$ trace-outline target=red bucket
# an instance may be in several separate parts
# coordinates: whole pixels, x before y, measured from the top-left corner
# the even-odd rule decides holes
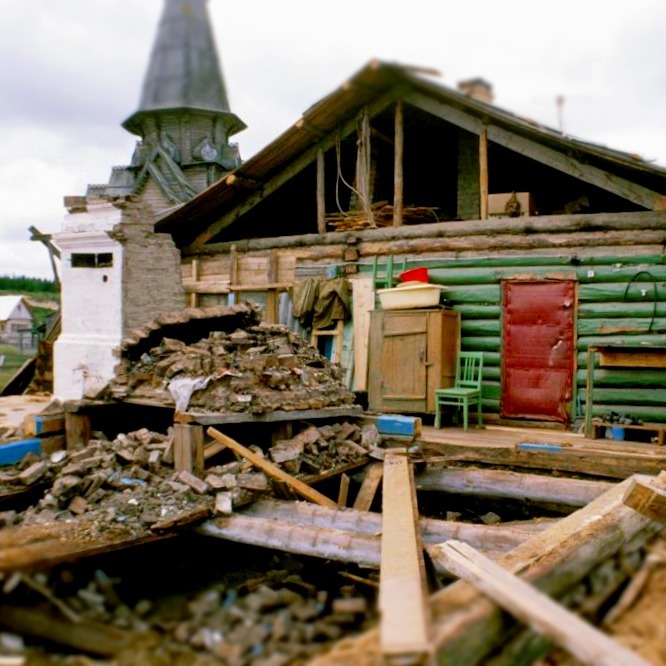
[[[411,269],[407,270],[399,274],[398,277],[401,282],[415,281],[427,283],[429,281],[428,274],[428,267],[418,267]]]

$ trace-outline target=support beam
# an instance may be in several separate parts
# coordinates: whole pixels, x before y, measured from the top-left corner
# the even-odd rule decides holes
[[[480,217],[483,221],[488,219],[488,204],[489,182],[488,159],[488,134],[485,128],[479,135],[479,175],[480,181],[479,185],[480,199]]]
[[[199,425],[190,425],[174,423],[174,469],[177,471],[186,471],[200,478],[203,476],[204,468],[204,443],[203,427]]]
[[[440,547],[440,555],[449,570],[481,591],[539,633],[551,639],[583,663],[592,666],[649,666],[647,661],[566,609],[549,597],[510,573],[466,544],[456,541],[449,541]]]
[[[393,226],[402,226],[403,222],[404,188],[404,175],[403,171],[404,153],[404,107],[402,102],[398,101],[395,108],[395,117],[394,121],[395,125],[394,133],[395,137],[394,148],[394,193],[393,216]]]
[[[386,453],[384,464],[380,584],[379,604],[380,614],[380,640],[382,653],[386,659],[399,658],[401,663],[422,664],[430,651],[430,626],[423,552],[417,520],[418,514],[412,469],[405,450],[391,450]]]
[[[319,149],[317,152],[317,173],[316,192],[317,214],[317,229],[319,234],[326,234],[326,218],[325,195],[325,157],[323,149]]]
[[[193,245],[204,245],[224,229],[247,213],[251,209],[316,160],[316,155],[320,150],[325,152],[334,146],[336,142],[354,132],[356,128],[356,118],[352,118],[340,128],[340,132],[332,132],[319,143],[312,146],[299,157],[263,185],[258,191],[254,192],[242,203],[221,217],[195,239]],[[372,117],[382,112],[397,100],[403,92],[402,87],[396,86],[396,88],[387,94],[377,99],[367,107],[369,116]]]
[[[566,154],[496,125],[488,124],[487,129],[487,139],[504,147],[618,196],[650,210],[663,210],[666,206],[666,198],[663,194],[636,184],[602,169],[582,162]],[[478,118],[419,92],[411,92],[404,98],[406,102],[470,132],[481,135],[487,126]]]

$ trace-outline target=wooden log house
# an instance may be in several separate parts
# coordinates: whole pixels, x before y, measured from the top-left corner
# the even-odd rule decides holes
[[[666,422],[666,356],[651,353],[666,344],[666,269],[663,258],[666,229],[666,170],[635,156],[576,139],[439,84],[415,69],[374,61],[305,112],[299,121],[232,173],[187,202],[159,216],[155,230],[171,234],[182,252],[182,278],[191,305],[206,306],[248,297],[263,303],[267,320],[287,321],[290,289],[306,276],[349,276],[354,294],[354,389],[367,389],[367,311],[375,306],[370,279],[373,261],[384,264],[390,257],[408,268],[428,266],[430,282],[445,285],[447,303],[461,318],[461,349],[486,353],[483,386],[484,415],[572,424],[587,413],[588,420],[615,412],[651,422]],[[604,365],[596,348],[621,346],[629,355],[620,366]]]

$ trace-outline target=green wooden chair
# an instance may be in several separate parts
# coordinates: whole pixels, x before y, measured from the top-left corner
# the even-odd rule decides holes
[[[482,427],[482,409],[481,386],[483,366],[483,352],[459,352],[457,362],[455,386],[435,390],[435,428],[441,428],[441,406],[454,406],[456,409],[455,413],[457,418],[458,409],[462,406],[463,410],[464,431],[468,431],[468,418],[469,404],[475,400],[477,404],[477,426]]]
[[[380,263],[377,254],[373,258],[372,269],[373,289],[394,287],[398,280],[397,275],[405,270],[406,266],[406,259],[404,258],[400,261],[394,261],[394,255],[387,255],[385,262]]]

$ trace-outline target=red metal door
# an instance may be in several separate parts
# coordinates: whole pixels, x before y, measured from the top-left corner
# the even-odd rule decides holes
[[[574,364],[574,319],[575,283],[571,281],[504,281],[503,286],[503,336],[501,413],[503,417],[568,422],[570,418]]]

